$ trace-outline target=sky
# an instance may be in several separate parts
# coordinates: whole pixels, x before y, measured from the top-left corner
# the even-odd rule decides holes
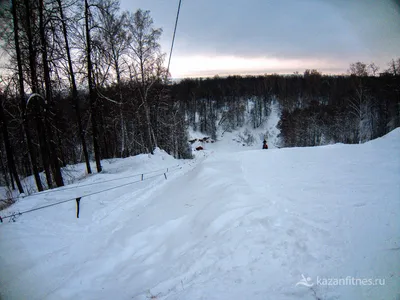
[[[302,73],[306,69],[317,69],[325,73],[346,73],[350,63],[360,61],[368,63],[374,62],[384,70],[392,58],[400,57],[400,0],[182,0],[179,20],[170,69],[171,74],[174,78],[237,74],[292,73],[296,71]],[[135,11],[139,8],[150,11],[156,26],[163,29],[161,44],[163,51],[169,54],[176,14],[179,0],[121,0],[121,9]]]

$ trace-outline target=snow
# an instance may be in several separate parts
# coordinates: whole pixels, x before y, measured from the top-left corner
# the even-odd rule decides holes
[[[75,201],[19,216],[15,222],[6,222],[0,225],[0,294],[3,299],[270,299],[397,299],[400,293],[400,146],[400,128],[384,137],[361,145],[330,145],[321,147],[289,148],[260,150],[260,145],[249,147],[238,146],[227,133],[217,142],[206,146],[207,151],[198,151],[194,160],[176,160],[159,149],[154,156],[145,155],[103,162],[104,173],[84,177],[84,165],[75,166],[74,176],[81,179],[70,186],[96,183],[100,184],[53,193],[33,195],[22,199],[0,214],[1,216],[135,181],[136,177],[113,182],[108,180],[170,167],[166,180],[162,170],[154,173],[155,177],[117,189],[82,198],[80,218],[75,218]],[[317,278],[344,278],[385,278],[384,286],[317,285]],[[297,284],[303,276],[310,277],[314,284],[311,288]]]
[[[217,143],[200,142],[197,140],[205,138],[207,135],[194,130],[190,126],[189,131],[189,140],[197,139],[191,146],[194,155],[196,153],[195,149],[200,146],[207,150],[211,150],[218,149],[218,151],[229,152],[233,152],[247,150],[251,150],[262,149],[263,142],[264,138],[267,142],[269,149],[279,148],[281,143],[279,137],[280,131],[277,126],[281,116],[281,111],[279,103],[277,101],[273,100],[270,105],[270,112],[269,114],[258,128],[252,128],[250,112],[254,104],[250,99],[247,104],[247,109],[245,113],[245,125],[232,131],[224,131],[221,127],[217,128]],[[254,143],[247,144],[240,138],[245,136],[245,131],[250,132],[254,139]]]
[[[280,131],[277,127],[278,124],[281,118],[281,110],[279,106],[279,103],[275,98],[271,105],[271,111],[268,118],[266,122],[266,126],[268,133],[267,141],[270,149],[276,148],[280,146],[280,141],[279,137]]]

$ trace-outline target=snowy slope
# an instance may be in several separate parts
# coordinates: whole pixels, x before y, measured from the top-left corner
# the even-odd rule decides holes
[[[277,127],[279,120],[280,122],[281,116],[281,111],[279,107],[279,104],[277,100],[274,100],[271,104],[271,111],[269,115],[265,126],[268,132],[267,142],[268,142],[269,149],[272,149],[277,147],[281,144],[280,143],[279,137],[280,131]]]
[[[232,152],[247,150],[261,149],[263,144],[263,140],[266,139],[269,149],[274,149],[280,147],[281,142],[279,137],[280,131],[277,127],[281,117],[281,110],[278,102],[274,100],[270,106],[270,112],[263,122],[258,128],[254,129],[251,120],[250,110],[252,106],[251,101],[248,102],[248,109],[245,114],[245,121],[243,126],[232,131],[225,131],[220,126],[217,130],[217,143],[215,144],[196,142],[191,145],[193,149],[201,145],[205,150],[215,149]],[[205,134],[195,131],[191,128],[189,128],[189,140],[194,139],[198,140],[204,138]],[[246,131],[250,133],[254,138],[254,142],[249,144],[243,141],[240,137],[246,138]]]
[[[137,184],[83,199],[80,219],[74,218],[75,202],[23,215],[14,223],[3,223],[0,227],[0,294],[5,299],[286,299],[398,299],[400,292],[400,133],[398,129],[384,137],[362,145],[331,145],[322,147],[260,150],[250,150],[246,147],[233,149],[228,141],[207,145],[209,150],[197,153],[194,161],[176,161],[165,154],[152,157],[145,156],[115,161],[106,167],[113,176],[123,176],[147,167],[146,171],[179,164],[182,168],[170,173],[167,180],[160,176]],[[317,278],[380,278],[385,280],[385,286],[336,286],[316,285]],[[48,203],[72,195],[74,190],[51,197],[51,194],[26,197],[0,215]],[[296,285],[302,278],[302,274],[315,284],[310,288]],[[88,177],[89,182],[107,180],[107,173]],[[113,185],[105,182],[101,188]]]

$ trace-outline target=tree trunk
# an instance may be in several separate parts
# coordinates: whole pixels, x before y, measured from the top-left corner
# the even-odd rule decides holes
[[[100,159],[100,154],[98,142],[98,131],[96,119],[96,92],[93,85],[92,65],[91,56],[91,45],[89,23],[89,9],[88,0],[85,0],[85,20],[87,48],[87,61],[88,75],[89,95],[91,115],[92,128],[93,142],[96,164],[97,171],[101,173],[102,169]]]
[[[14,31],[14,39],[16,50],[17,62],[18,68],[20,105],[20,109],[23,121],[22,126],[26,137],[29,155],[36,184],[39,192],[43,190],[43,186],[41,182],[37,165],[37,162],[31,137],[29,132],[27,119],[26,116],[26,108],[25,97],[23,72],[22,67],[22,61],[20,48],[19,41],[19,31],[17,13],[16,0],[12,0],[12,8]]]
[[[148,151],[152,154],[154,154],[154,145],[152,139],[152,132],[151,125],[150,112],[148,106],[146,102],[143,103],[143,104],[145,115],[147,134],[146,133],[147,139]]]
[[[29,62],[31,77],[32,90],[33,94],[38,94],[39,90],[38,85],[37,73],[36,66],[37,68],[36,56],[37,58],[36,51],[33,47],[33,38],[31,26],[30,22],[31,22],[30,14],[32,13],[30,7],[30,0],[25,0],[26,18],[29,19],[26,23],[27,25],[27,33],[29,49]],[[42,120],[40,117],[40,110],[37,104],[35,110],[36,113],[37,131],[42,159],[43,167],[45,171],[48,185],[48,188],[52,188],[53,185],[50,173],[49,162],[49,154],[48,147],[45,134],[45,129],[42,125]],[[37,98],[39,96],[33,96]]]
[[[2,158],[3,154],[2,153],[0,149],[0,160],[1,170],[3,174],[5,183],[8,188],[10,185],[10,181],[8,177],[8,173]],[[12,179],[11,180],[12,182]]]
[[[49,157],[51,160],[51,164],[53,176],[58,187],[64,186],[61,170],[57,153],[56,145],[54,139],[52,129],[48,119],[49,108],[49,104],[52,99],[52,91],[49,66],[47,55],[47,42],[45,34],[45,30],[43,10],[44,6],[43,0],[40,0],[39,6],[40,34],[41,43],[42,49],[42,58],[44,75],[45,87],[46,91],[44,107],[45,107],[44,116],[44,121],[47,135],[45,137],[49,142],[45,141],[49,148]]]
[[[104,146],[103,147],[101,153],[102,153],[104,158],[111,158],[111,155],[112,151],[110,151],[109,142],[107,142],[107,130],[105,125],[103,109],[102,108],[100,114],[99,112],[100,118],[99,116],[100,125],[99,123],[100,131],[100,138],[102,138]]]
[[[46,140],[46,129],[43,125],[42,118],[43,120],[41,113],[40,114],[40,109],[37,104],[35,107],[35,117],[36,125],[38,136],[40,148],[42,158],[42,162],[46,177],[47,184],[49,189],[53,187],[52,179],[50,171],[49,162],[49,150],[47,146],[48,146]]]
[[[13,176],[16,183],[18,187],[18,189],[20,193],[24,193],[24,191],[18,176],[14,159],[12,148],[9,139],[7,123],[7,121],[4,114],[3,107],[2,103],[0,103],[0,120],[2,124],[2,129],[5,148],[10,174]],[[12,183],[12,178],[11,176],[11,181]]]
[[[126,156],[125,152],[126,144],[126,135],[124,118],[123,113],[123,106],[122,91],[121,86],[120,71],[118,61],[118,60],[114,55],[114,66],[116,73],[117,81],[117,85],[119,101],[120,118],[121,124],[120,123],[121,129],[121,149],[120,153],[121,157],[125,157]]]
[[[69,45],[67,29],[62,7],[61,0],[57,0],[59,7],[60,14],[62,25],[65,44],[69,70],[70,75],[70,79],[72,87],[72,99],[77,119],[79,135],[81,142],[84,155],[86,164],[87,173],[90,174],[92,173],[90,163],[89,156],[83,130],[82,122],[79,105],[78,98],[78,94],[72,62]]]

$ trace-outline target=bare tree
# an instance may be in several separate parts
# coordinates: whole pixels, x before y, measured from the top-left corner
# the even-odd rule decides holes
[[[159,41],[162,31],[160,28],[154,28],[152,19],[149,11],[143,11],[139,9],[132,17],[132,22],[130,26],[130,32],[132,35],[132,42],[131,46],[133,62],[133,70],[135,74],[134,80],[135,80],[139,88],[140,99],[145,118],[145,122],[147,142],[147,149],[152,155],[154,149],[157,145],[157,141],[152,126],[149,102],[149,93],[155,82],[160,79],[157,66],[163,58],[163,56],[160,51],[160,46]]]
[[[369,73],[373,75],[371,76],[376,76],[379,69],[379,67],[373,62],[369,64],[368,67]]]
[[[52,86],[51,82],[49,65],[48,56],[48,44],[46,34],[46,29],[44,11],[44,4],[43,0],[39,0],[39,23],[42,58],[43,69],[43,73],[45,86],[45,95],[44,99],[45,105],[44,117],[45,129],[45,138],[49,141],[45,143],[48,144],[49,150],[49,155],[51,160],[51,164],[53,176],[57,186],[59,187],[64,185],[64,184],[56,148],[55,142],[53,138],[53,131],[48,119],[49,108],[49,104],[52,100]]]
[[[12,0],[12,9],[14,32],[14,42],[17,61],[18,73],[19,92],[20,102],[20,111],[22,116],[23,122],[23,131],[25,135],[28,147],[28,151],[36,184],[39,192],[43,190],[43,186],[39,175],[38,166],[31,135],[30,135],[28,122],[26,112],[26,107],[25,94],[24,81],[23,70],[22,63],[23,65],[20,47],[19,30],[19,23],[17,11],[17,0]]]
[[[368,69],[366,64],[361,62],[351,63],[349,70],[348,71],[351,75],[358,76],[368,76]]]
[[[73,66],[69,42],[66,17],[65,17],[61,0],[57,0],[59,11],[63,34],[65,46],[65,50],[67,55],[67,60],[70,80],[72,92],[72,99],[77,119],[78,130],[79,136],[81,143],[83,152],[85,159],[87,173],[90,174],[92,173],[90,163],[89,156],[83,130],[82,121],[79,105],[77,85],[76,84],[75,75]]]
[[[396,59],[392,59],[389,64],[389,67],[386,72],[387,72],[394,75],[395,76],[400,75],[400,58]]]
[[[0,119],[2,130],[4,143],[6,151],[7,160],[10,172],[12,176],[11,180],[11,182],[13,177],[20,193],[24,193],[24,191],[21,182],[20,182],[15,163],[13,152],[10,141],[9,136],[7,125],[7,120],[4,113],[3,104],[4,99],[2,99],[0,100],[2,100],[0,104]],[[4,98],[2,97],[4,96],[0,95],[1,98]]]
[[[102,28],[101,33],[101,38],[103,42],[106,53],[108,57],[109,63],[112,67],[116,77],[117,91],[118,100],[119,104],[120,120],[121,150],[121,156],[125,156],[126,142],[127,138],[125,121],[123,111],[123,102],[121,82],[122,71],[122,66],[125,62],[121,59],[128,51],[131,40],[131,36],[128,31],[128,13],[126,12],[119,14],[119,3],[114,0],[105,0],[102,8],[100,11],[100,23]]]
[[[372,110],[373,102],[372,98],[368,95],[367,90],[363,81],[361,78],[357,78],[355,85],[355,95],[349,99],[349,103],[350,113],[356,118],[357,122],[357,128],[358,140],[360,144],[365,141],[370,139],[372,135],[372,130],[371,126],[372,118]]]
[[[91,115],[92,128],[93,142],[96,164],[97,172],[101,172],[102,168],[100,158],[100,151],[98,141],[98,134],[96,108],[97,95],[95,86],[94,85],[93,70],[91,54],[92,54],[91,49],[92,42],[90,34],[91,27],[90,26],[90,8],[87,0],[84,1],[85,6],[84,10],[85,12],[85,21],[86,43],[86,49],[87,71],[87,76],[89,91],[89,96]]]

